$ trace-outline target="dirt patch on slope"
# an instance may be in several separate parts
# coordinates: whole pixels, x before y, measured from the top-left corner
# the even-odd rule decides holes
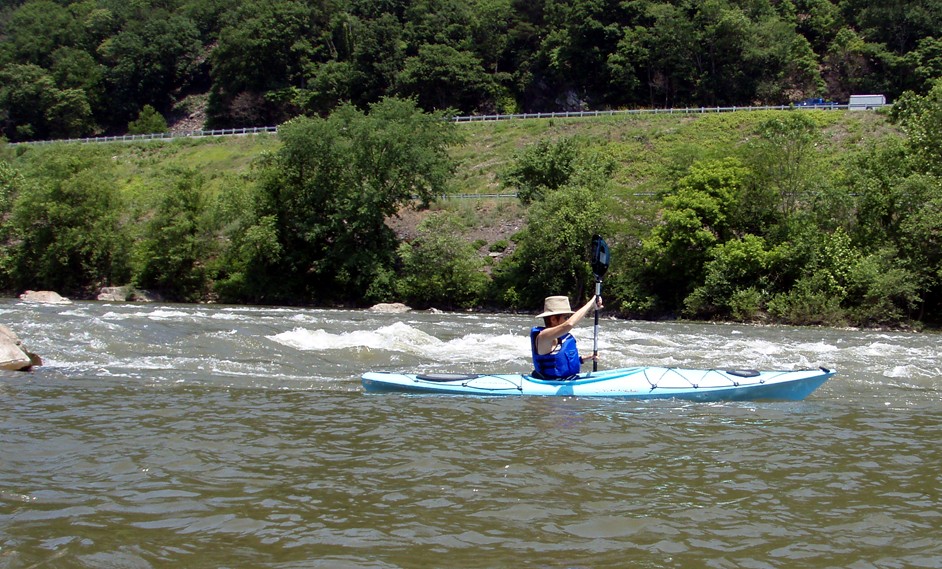
[[[496,258],[505,256],[513,251],[514,243],[510,238],[524,227],[526,211],[515,199],[495,199],[489,198],[467,199],[454,199],[435,204],[429,209],[418,211],[412,208],[402,208],[397,217],[387,219],[387,225],[393,229],[399,239],[408,242],[418,237],[418,227],[424,219],[443,210],[454,210],[465,218],[469,223],[464,235],[468,242],[484,242],[479,251],[482,255]],[[492,250],[496,244],[501,251]]]

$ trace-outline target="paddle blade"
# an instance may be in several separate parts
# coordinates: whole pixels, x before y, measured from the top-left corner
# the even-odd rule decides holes
[[[604,239],[599,235],[595,235],[592,240],[591,255],[592,270],[596,278],[600,279],[604,275],[608,268],[610,263],[610,251],[608,246]]]

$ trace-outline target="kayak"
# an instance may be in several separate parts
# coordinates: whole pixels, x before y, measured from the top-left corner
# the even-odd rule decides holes
[[[435,394],[502,396],[525,395],[538,396],[610,397],[636,399],[680,399],[704,402],[762,400],[803,400],[837,372],[824,368],[784,371],[763,371],[744,369],[686,369],[662,367],[633,367],[584,373],[565,380],[547,380],[524,374],[477,374],[443,373],[414,374],[390,372],[369,372],[362,375],[362,384],[367,392],[401,392]]]

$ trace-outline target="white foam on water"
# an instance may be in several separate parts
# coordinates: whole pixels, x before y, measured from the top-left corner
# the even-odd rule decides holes
[[[430,360],[446,362],[499,362],[529,357],[529,343],[526,336],[509,334],[497,335],[473,333],[448,340],[442,340],[402,322],[396,323],[373,330],[361,330],[339,333],[331,333],[321,329],[313,330],[301,327],[267,337],[276,342],[300,350],[309,351],[352,350],[371,350],[404,353]]]
[[[473,333],[434,346],[425,354],[437,361],[444,361],[458,363],[465,361],[474,362],[493,362],[498,363],[530,358],[529,338],[519,334],[494,335]]]
[[[767,369],[790,369],[814,367],[830,363],[841,349],[836,345],[823,341],[806,341],[798,340],[791,342],[752,336],[741,331],[718,327],[715,334],[709,333],[710,328],[700,327],[706,333],[691,333],[668,327],[652,332],[645,330],[652,325],[645,323],[637,329],[624,327],[606,332],[602,336],[612,342],[608,353],[603,352],[603,360],[607,366],[624,367],[639,365],[653,365],[669,367],[689,367],[693,368],[732,367]]]
[[[913,377],[914,366],[908,365],[899,365],[901,366],[896,366],[891,369],[885,371],[883,375],[890,378],[909,378]]]
[[[80,309],[72,309],[66,310],[59,313],[64,316],[87,317],[88,314],[86,310]]]
[[[235,321],[244,320],[247,316],[236,313],[230,312],[216,312],[210,315],[210,317],[215,320],[230,321]]]
[[[207,318],[208,315],[197,312],[190,312],[181,310],[165,309],[157,309],[155,310],[129,312],[120,312],[110,311],[103,314],[101,318],[107,320],[121,320],[140,319],[163,320],[180,320],[190,318]]]
[[[381,350],[387,350],[414,353],[420,353],[424,346],[442,342],[435,338],[403,323],[399,322],[372,331],[360,330],[336,334],[328,332],[323,329],[311,330],[300,326],[289,331],[267,337],[276,342],[301,350],[319,351],[363,348]]]

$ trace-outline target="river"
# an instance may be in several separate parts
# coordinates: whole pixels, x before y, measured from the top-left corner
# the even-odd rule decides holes
[[[34,305],[0,299],[0,322],[10,326],[47,364],[27,373],[0,372],[0,569],[57,567],[478,568],[710,567],[714,568],[831,567],[869,568],[942,567],[942,357],[937,334],[615,320],[603,318],[599,340],[602,367],[654,365],[783,369],[817,366],[837,368],[838,374],[803,402],[702,403],[558,398],[486,398],[363,393],[358,376],[365,370],[527,371],[529,316],[458,313],[389,315],[360,311],[223,306],[81,302],[70,305]],[[591,323],[575,331],[584,349],[592,345]]]

